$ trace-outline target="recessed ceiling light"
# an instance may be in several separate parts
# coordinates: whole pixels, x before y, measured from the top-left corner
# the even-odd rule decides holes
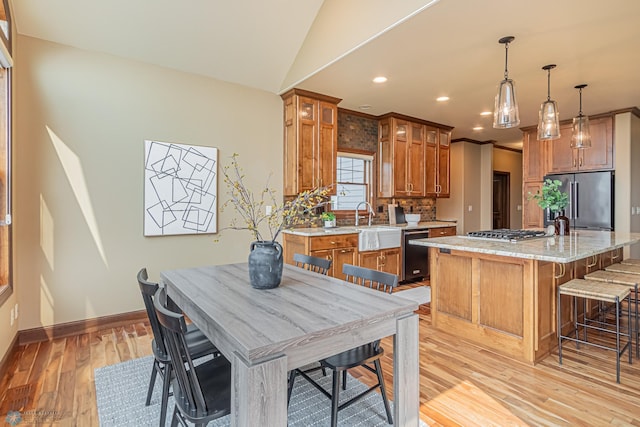
[[[450,98],[447,96],[441,96],[437,98],[436,97],[436,101],[441,102],[448,101]]]
[[[358,107],[359,109],[364,110],[369,110],[371,107],[371,105],[365,105],[367,104],[363,105],[362,105]]]
[[[479,114],[482,116],[487,116],[492,115],[492,112],[490,111],[484,111]]]
[[[479,131],[485,129],[481,126],[476,126],[474,127],[473,128],[474,131]]]
[[[379,77],[375,77],[373,80],[374,83],[383,83],[387,81],[388,79],[386,77],[382,76],[377,76]]]

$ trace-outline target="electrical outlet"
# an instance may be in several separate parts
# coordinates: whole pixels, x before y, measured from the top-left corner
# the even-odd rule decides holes
[[[265,208],[265,213],[266,215],[270,215],[272,212],[272,206],[270,205],[266,205]]]
[[[517,205],[517,211],[522,211],[522,205]]]
[[[471,205],[468,206],[468,211],[471,212],[472,212],[473,208],[473,206]]]

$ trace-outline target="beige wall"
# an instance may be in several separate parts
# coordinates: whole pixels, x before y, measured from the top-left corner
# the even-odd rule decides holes
[[[640,119],[631,113],[623,113],[615,116],[614,125],[615,169],[616,167],[615,186],[615,231],[621,231],[640,232],[640,188],[638,184],[640,180]],[[640,258],[640,245],[636,244],[629,248],[625,248],[625,257]]]
[[[457,233],[460,234],[464,228],[464,217],[463,213],[464,193],[463,181],[464,173],[464,143],[455,143],[450,146],[450,198],[436,199],[436,219],[457,220]]]
[[[212,235],[143,238],[143,140],[148,139],[218,147],[222,164],[233,152],[238,152],[250,186],[257,189],[265,183],[270,171],[274,172],[270,185],[279,191],[282,187],[282,103],[277,95],[194,75],[19,36],[17,48],[20,53],[16,65],[16,137],[14,153],[15,169],[15,283],[21,310],[19,324],[20,330],[143,309],[135,277],[136,272],[146,265],[152,279],[158,279],[159,270],[196,265],[246,261],[251,236],[245,232],[224,232],[220,243],[215,243]],[[219,213],[218,227],[228,225],[232,212]],[[224,184],[219,180],[219,193],[224,193]],[[9,318],[3,305],[0,315]]]
[[[480,230],[482,223],[483,204],[489,203],[491,206],[491,200],[487,201],[483,199],[485,193],[482,189],[483,184],[491,185],[490,181],[485,184],[482,174],[484,168],[482,163],[483,155],[482,145],[465,142],[458,142],[451,145],[451,197],[447,199],[436,199],[436,217],[443,219],[454,219],[458,220],[457,229],[458,234],[465,234],[470,231]],[[470,206],[472,210],[468,211]]]
[[[522,185],[523,181],[522,174],[522,153],[502,149],[494,148],[493,153],[493,171],[510,172],[510,224],[509,228],[518,229],[522,229],[522,211],[518,209],[522,203]]]

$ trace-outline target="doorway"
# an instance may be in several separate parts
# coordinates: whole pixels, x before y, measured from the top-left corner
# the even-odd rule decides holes
[[[510,228],[510,172],[493,171],[493,229]]]

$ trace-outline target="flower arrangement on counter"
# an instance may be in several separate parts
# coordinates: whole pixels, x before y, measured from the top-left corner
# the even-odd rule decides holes
[[[223,167],[222,171],[229,198],[222,206],[222,210],[229,207],[234,208],[238,216],[232,220],[228,229],[241,230],[249,230],[257,241],[275,241],[282,230],[294,227],[316,218],[313,210],[327,203],[330,187],[320,187],[299,193],[294,199],[280,203],[276,199],[276,191],[269,187],[269,179],[264,187],[258,194],[248,189],[244,181],[245,176],[238,162],[238,154],[234,153],[231,158],[231,164]],[[271,206],[270,211],[266,210]]]
[[[562,185],[561,180],[556,180],[546,179],[542,186],[541,191],[540,190],[535,194],[529,193],[529,199],[535,200],[541,209],[548,209],[552,212],[559,212],[564,210],[568,205],[568,194],[559,190]]]

